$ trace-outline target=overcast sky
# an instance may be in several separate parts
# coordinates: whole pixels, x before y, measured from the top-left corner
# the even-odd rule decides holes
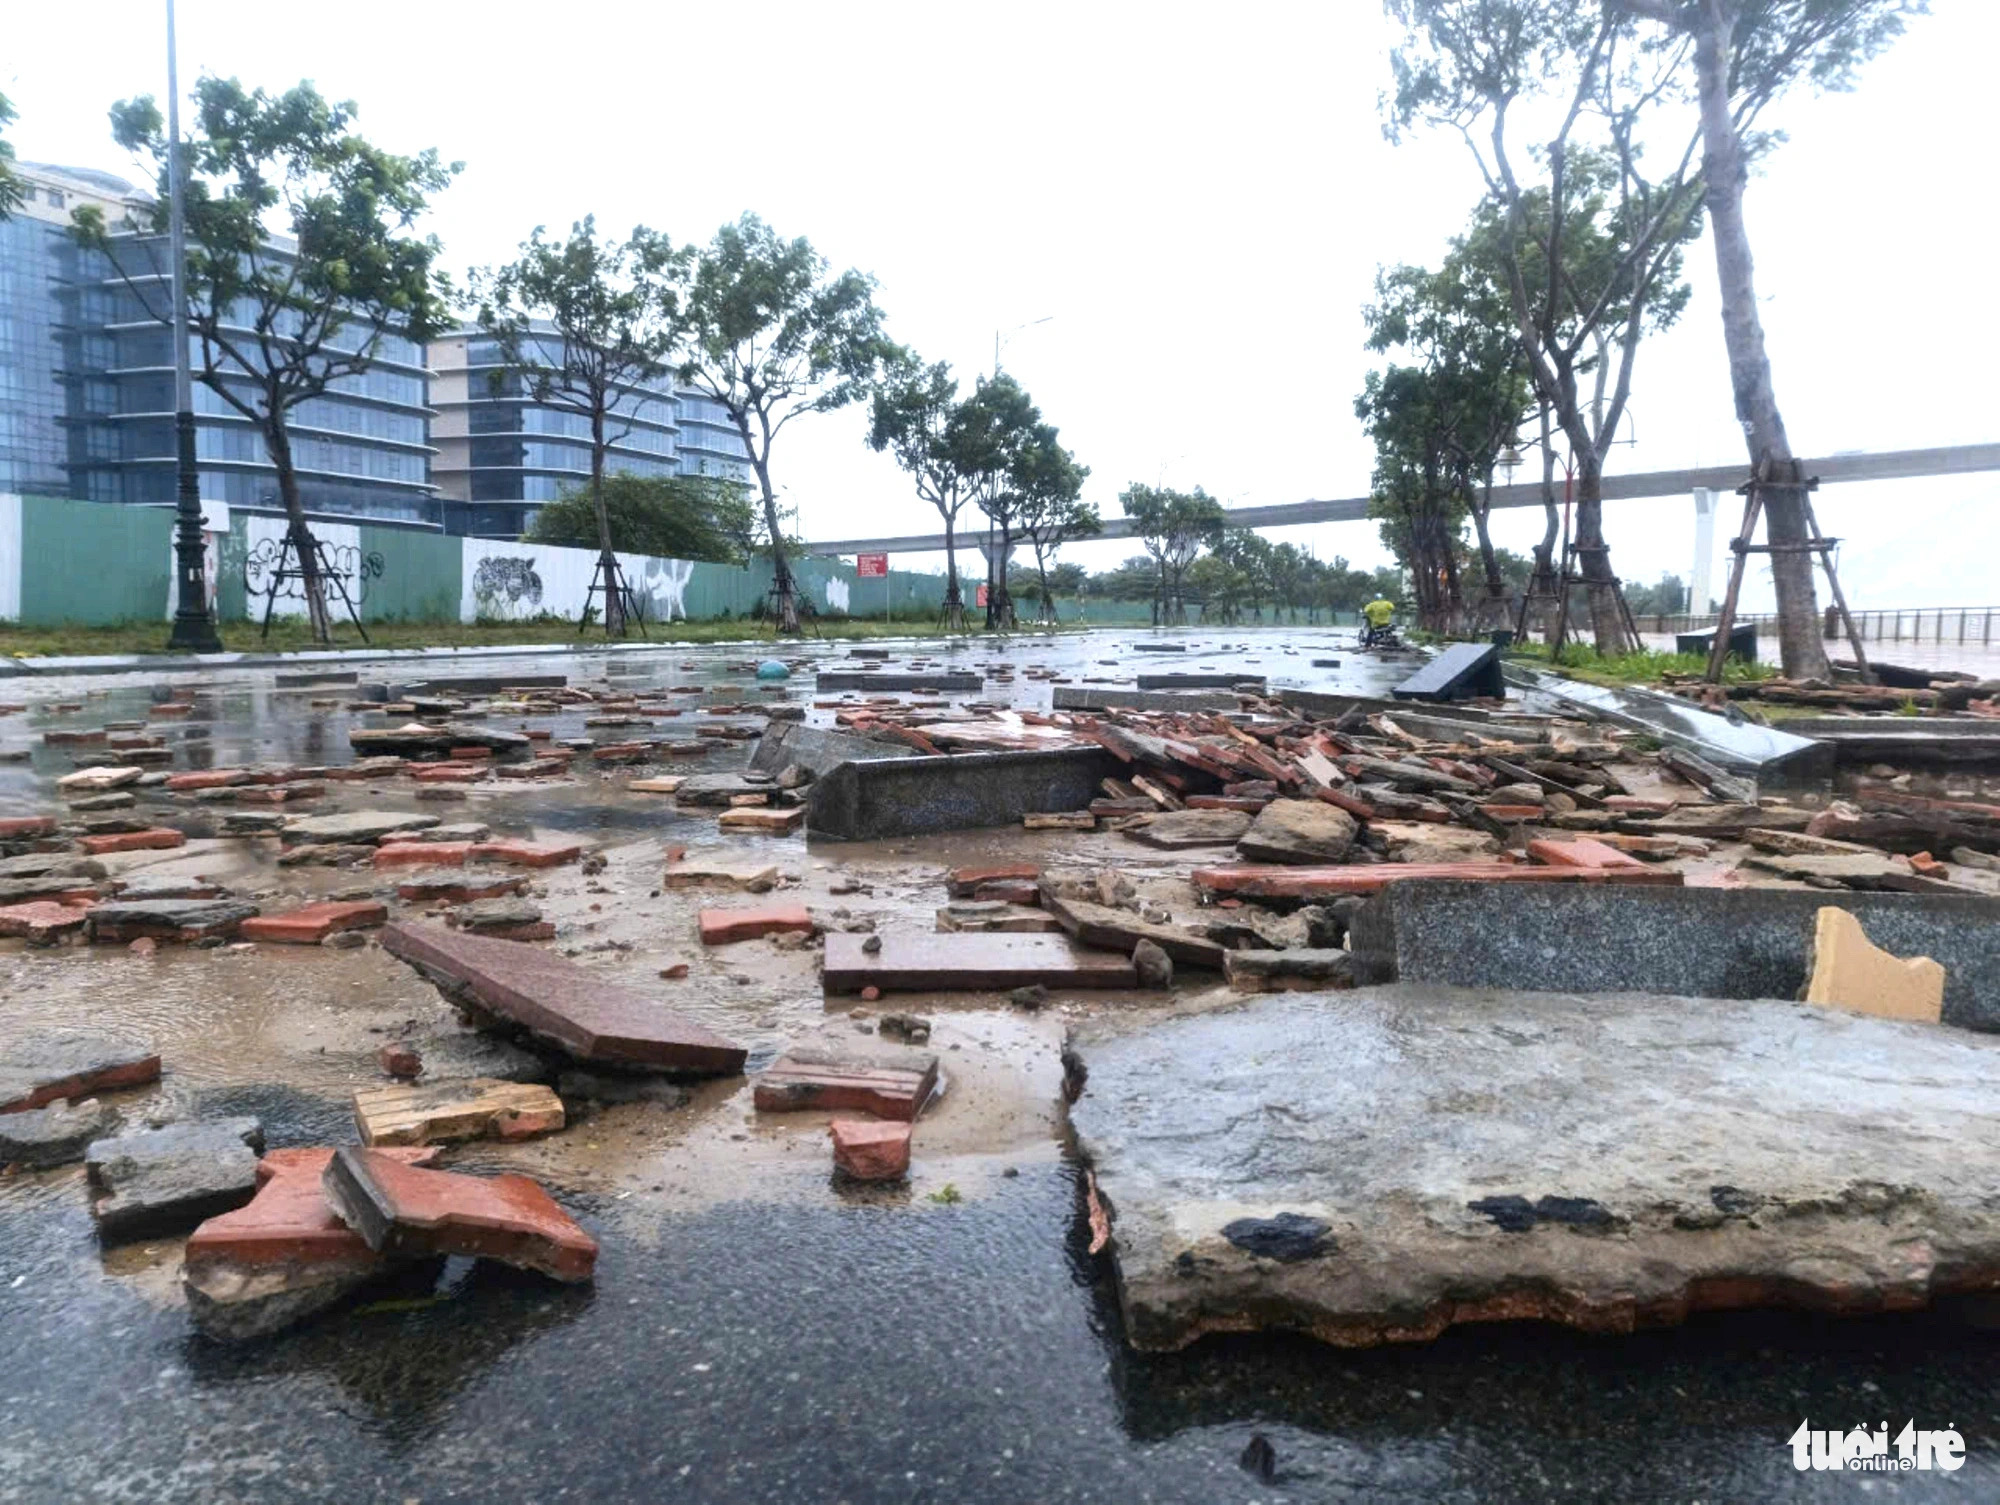
[[[1442,136],[1392,147],[1376,113],[1391,37],[1375,0],[1276,6],[763,4],[759,7],[575,1],[558,9],[442,0],[349,0],[337,7],[181,0],[181,77],[210,72],[279,90],[305,77],[360,106],[360,129],[390,150],[435,146],[467,165],[433,216],[453,271],[504,260],[537,222],[559,229],[588,212],[619,233],[637,221],[694,240],[746,209],[876,278],[894,336],[970,375],[1002,357],[1093,473],[1087,494],[1110,516],[1129,481],[1204,487],[1230,505],[1362,495],[1372,454],[1351,409],[1368,364],[1359,312],[1380,263],[1434,260],[1475,203],[1479,180],[1462,143]],[[1751,190],[1748,211],[1778,396],[1802,456],[1998,439],[1994,58],[2000,55],[2000,7],[1991,0],[1933,0],[1935,13],[1867,69],[1855,94],[1791,99],[1773,119],[1792,136]],[[158,0],[43,6],[8,0],[0,86],[21,112],[12,134],[21,157],[139,173],[109,140],[104,111],[115,98],[165,88]],[[2000,476],[1827,488],[1817,503],[1856,605],[1985,604],[2000,594]],[[1688,259],[1695,296],[1680,326],[1641,349],[1632,402],[1634,443],[1615,450],[1613,473],[1739,460],[1707,242]],[[938,521],[888,460],[865,451],[859,412],[802,420],[780,437],[773,468],[808,537],[934,531]],[[1690,502],[1607,503],[1614,566],[1630,580],[1687,571],[1693,549]],[[1285,530],[1322,556],[1383,562],[1371,523]],[[1498,542],[1526,551],[1540,514],[1516,512],[1497,527]],[[1108,542],[1074,554],[1095,569],[1131,550]],[[1746,605],[1768,608],[1769,587],[1753,573]]]

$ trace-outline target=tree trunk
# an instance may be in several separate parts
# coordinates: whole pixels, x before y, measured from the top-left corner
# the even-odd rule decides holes
[[[956,566],[955,545],[955,511],[940,509],[944,518],[947,561],[947,587],[942,609],[945,631],[964,631],[966,623],[959,574]]]
[[[1043,548],[1038,541],[1034,546],[1041,604],[1038,622],[1054,625],[1058,619],[1048,579]]]
[[[306,520],[300,495],[283,410],[274,406],[267,416],[265,434],[268,452],[276,471],[280,493],[288,521],[288,534],[297,563],[311,635],[315,645],[332,646],[330,615],[326,603],[324,581],[320,573],[317,543]]]
[[[1534,548],[1534,569],[1529,586],[1529,597],[1537,600],[1538,627],[1545,642],[1553,637],[1558,607],[1559,584],[1555,555],[1560,536],[1560,519],[1554,485],[1555,458],[1549,427],[1547,410],[1544,406],[1541,421],[1541,451],[1543,460],[1542,493],[1545,516],[1545,530],[1542,539]],[[1529,626],[1524,617],[1524,632]]]
[[[799,635],[800,625],[796,587],[786,558],[775,494],[769,479],[767,459],[753,459],[753,466],[759,482],[770,545],[773,570],[773,590],[777,597],[776,631],[782,635]]]
[[[1476,632],[1488,632],[1506,626],[1506,586],[1490,536],[1491,477],[1485,485],[1485,499],[1471,508],[1484,578],[1484,594],[1474,613],[1473,627]]]
[[[1595,646],[1601,656],[1619,657],[1638,648],[1626,631],[1602,526],[1601,465],[1593,448],[1585,443],[1575,455],[1574,499],[1576,525],[1575,538],[1579,569],[1586,591]]]
[[[606,449],[602,405],[592,414],[591,493],[600,549],[600,572],[603,588],[605,636],[623,638],[627,633],[627,622],[619,568],[615,555],[607,502],[603,491],[603,477]]]
[[[1018,630],[1018,620],[1008,582],[1008,571],[1013,543],[1010,523],[1002,521],[998,554],[993,567],[996,582],[988,597],[996,606],[995,622],[1001,631]]]
[[[1742,212],[1747,173],[1729,102],[1730,41],[1741,5],[1733,0],[1703,0],[1695,49],[1703,134],[1706,199],[1718,271],[1724,334],[1735,404],[1755,479],[1781,483],[1762,489],[1778,620],[1782,669],[1786,677],[1830,679],[1831,672],[1822,641],[1812,554],[1801,547],[1810,541],[1806,520],[1806,493],[1776,401],[1755,292],[1753,260]]]

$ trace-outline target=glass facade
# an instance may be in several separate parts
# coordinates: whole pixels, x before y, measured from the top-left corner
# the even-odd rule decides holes
[[[528,530],[540,506],[589,481],[590,425],[586,415],[533,399],[528,378],[503,366],[500,345],[470,329],[432,346],[429,356],[443,386],[456,396],[435,395],[438,416],[433,432],[441,450],[433,472],[443,494],[446,530],[472,536],[514,538]],[[625,389],[608,424],[607,473],[649,476],[708,474],[748,479],[745,452],[734,427],[718,405],[664,381],[658,385]],[[560,345],[552,336],[537,332],[524,341],[523,357],[560,360]]]
[[[69,248],[63,289],[69,488],[72,495],[108,502],[172,504],[176,489],[170,344],[156,314],[168,297],[158,237],[128,237],[115,242],[111,254]],[[333,381],[326,392],[288,409],[290,449],[301,501],[308,512],[439,525],[442,513],[431,486],[426,373],[421,346],[392,334],[378,341],[369,370]],[[205,353],[199,335],[189,334],[202,497],[244,507],[278,508],[284,505],[263,433],[237,402],[257,412],[261,399],[254,380],[217,353],[214,383],[202,379]],[[332,349],[355,349],[369,331],[352,325],[329,342]],[[231,310],[239,326],[254,321],[253,308]]]
[[[57,281],[67,237],[61,225],[28,214],[25,207],[0,224],[0,492],[68,495],[68,443],[62,424],[65,407],[58,332]]]

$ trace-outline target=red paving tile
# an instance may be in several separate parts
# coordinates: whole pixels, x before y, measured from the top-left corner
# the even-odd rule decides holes
[[[814,925],[806,908],[798,903],[728,908],[704,908],[699,913],[700,938],[704,945],[725,944],[778,933],[795,932],[810,933]]]
[[[907,1176],[910,1160],[912,1129],[909,1123],[836,1120],[829,1125],[836,1170],[855,1179],[865,1181],[897,1181]]]
[[[183,846],[187,839],[183,832],[167,828],[154,828],[148,830],[83,837],[79,839],[79,847],[87,854],[94,856],[137,850],[165,849]]]
[[[246,940],[305,945],[315,945],[335,931],[364,928],[384,924],[387,919],[386,905],[370,901],[326,901],[279,914],[258,916],[242,922],[238,933]]]

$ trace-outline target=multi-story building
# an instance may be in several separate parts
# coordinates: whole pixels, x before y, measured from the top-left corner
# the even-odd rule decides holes
[[[148,201],[122,179],[89,170],[20,163],[29,201],[0,226],[0,489],[43,492],[105,502],[172,505],[176,491],[172,346],[161,313],[171,304],[164,236],[116,234],[107,250],[85,250],[67,231],[74,209],[94,203],[115,226]],[[370,370],[334,381],[325,394],[297,404],[288,413],[301,498],[309,512],[439,526],[442,518],[429,475],[427,373],[421,346],[392,336],[383,340]],[[275,472],[256,424],[203,382],[193,390],[201,497],[257,510],[281,508]],[[190,358],[200,370],[200,340],[190,332]],[[249,375],[226,380],[248,393]]]
[[[586,417],[532,399],[520,374],[507,369],[496,341],[477,329],[462,329],[431,344],[434,467],[448,531],[482,537],[515,538],[527,531],[540,507],[566,490],[588,484],[592,441]],[[745,480],[749,470],[741,440],[718,406],[663,379],[624,390],[608,428],[607,472],[652,476],[711,474]],[[546,358],[552,363],[559,357],[552,338]]]
[[[70,495],[69,448],[65,419],[62,294],[76,252],[67,228],[76,209],[91,204],[111,218],[121,217],[135,200],[132,185],[110,174],[18,162],[13,168],[24,189],[23,200],[0,225],[0,492]]]

